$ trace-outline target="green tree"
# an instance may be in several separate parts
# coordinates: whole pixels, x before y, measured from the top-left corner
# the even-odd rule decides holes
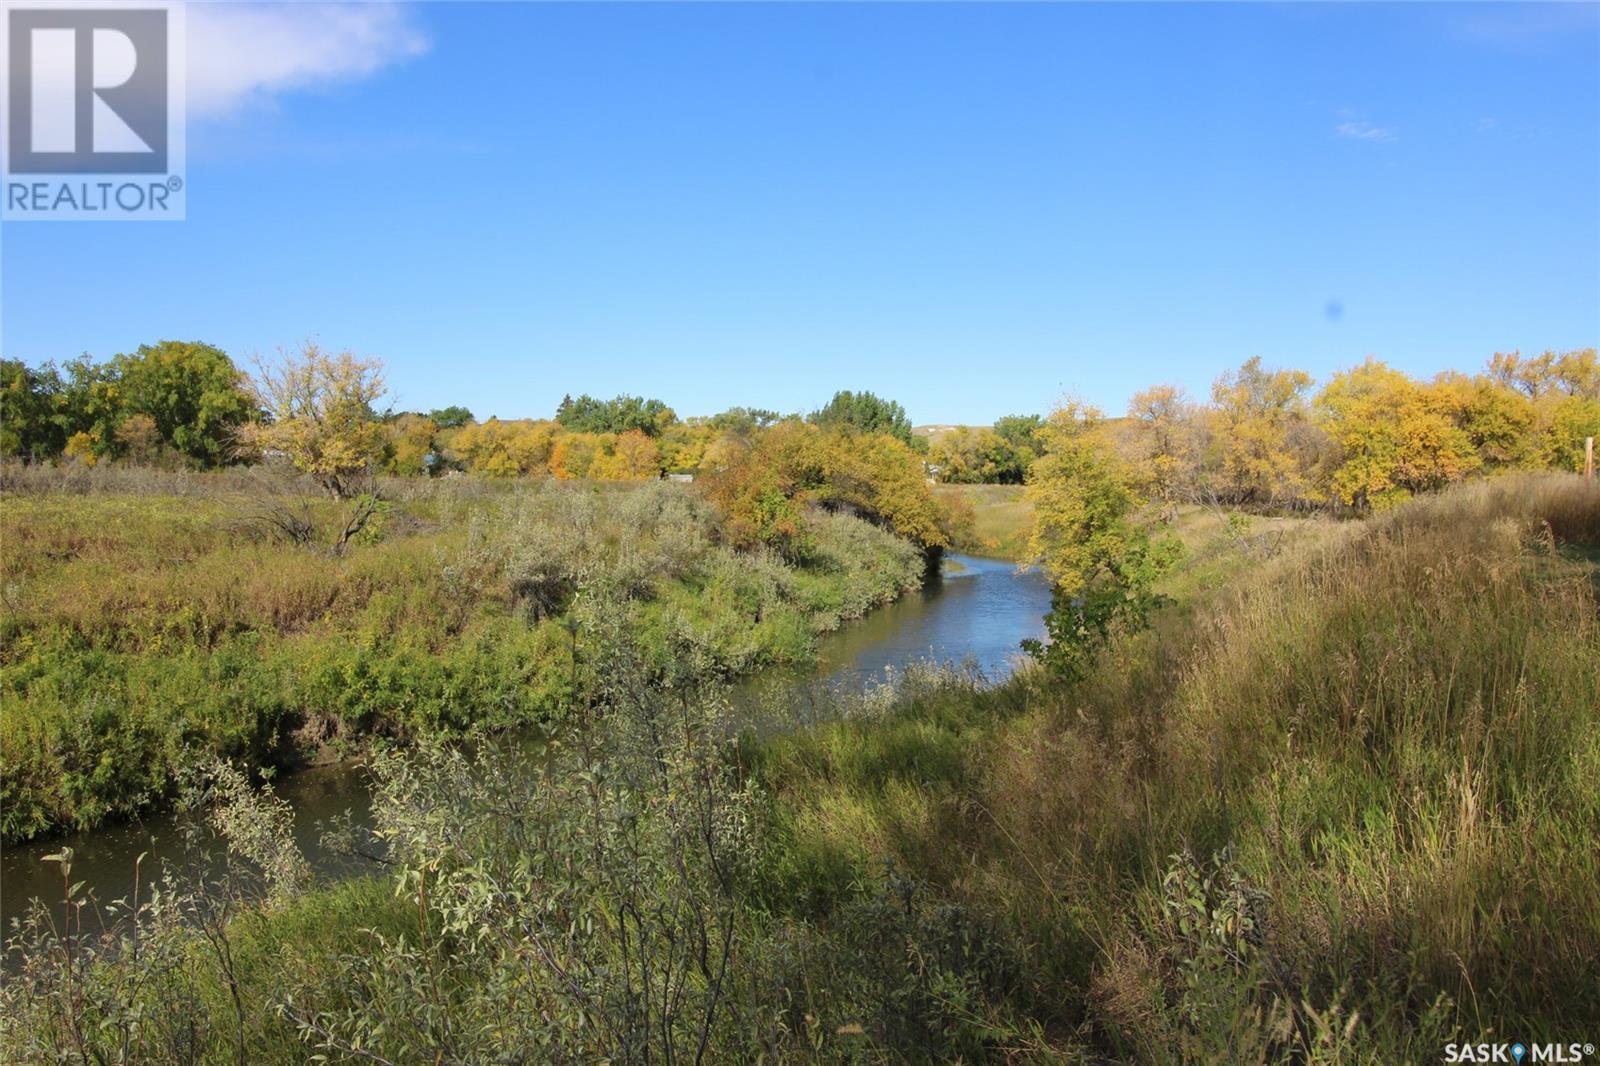
[[[1002,483],[1022,484],[1034,460],[1044,449],[1039,435],[1044,420],[1038,415],[1010,415],[996,419],[993,429],[1006,446],[1003,459],[997,472],[997,479]]]
[[[162,341],[154,345],[141,345],[133,354],[119,354],[111,360],[109,371],[117,386],[121,417],[116,421],[119,429],[129,416],[143,415],[152,421],[163,444],[197,465],[219,466],[233,459],[237,428],[258,414],[246,377],[218,347],[196,342]]]
[[[779,421],[782,417],[778,412],[759,408],[749,408],[740,406],[731,408],[709,418],[707,423],[711,429],[718,433],[735,433],[748,436]]]
[[[993,428],[998,435],[1020,453],[1027,452],[1030,458],[1042,452],[1043,446],[1039,435],[1045,420],[1037,414],[1003,416],[995,421]]]
[[[610,400],[599,400],[585,394],[577,398],[565,397],[556,412],[556,420],[563,428],[574,432],[619,434],[635,429],[650,436],[657,436],[667,427],[677,422],[677,415],[659,399],[645,399],[630,395],[620,395]]]
[[[885,433],[910,445],[913,439],[911,422],[902,406],[898,403],[865,391],[858,393],[845,390],[836,392],[829,403],[808,416],[808,421],[823,427],[841,426],[867,433]]]
[[[86,353],[64,363],[63,387],[57,402],[57,419],[67,437],[67,454],[90,463],[116,452],[115,432],[128,414],[113,365],[109,363],[97,364]]]
[[[464,406],[453,405],[428,412],[426,416],[438,429],[454,429],[463,427],[475,421],[472,412]]]
[[[59,455],[65,446],[68,433],[61,417],[64,385],[59,372],[53,364],[47,363],[37,369],[29,367],[19,359],[0,360],[0,457],[42,460]]]

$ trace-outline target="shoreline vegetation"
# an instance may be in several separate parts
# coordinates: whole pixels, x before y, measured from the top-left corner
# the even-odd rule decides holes
[[[335,539],[346,509],[277,473],[9,470],[0,476],[5,501],[0,523],[7,588],[0,763],[7,767],[0,825],[7,841],[134,816],[174,795],[181,766],[195,758],[220,757],[259,772],[361,754],[369,738],[404,740],[538,725],[594,684],[577,667],[585,637],[566,620],[574,597],[585,594],[628,605],[632,624],[665,674],[673,656],[689,654],[719,677],[732,678],[768,664],[806,661],[816,637],[921,584],[925,563],[917,547],[859,518],[817,510],[802,517],[808,551],[793,561],[770,549],[731,547],[721,513],[686,485],[405,481],[381,485],[384,505],[340,555],[306,547]]]
[[[0,363],[0,489],[6,501],[0,548],[0,693],[9,711],[0,728],[0,839],[19,840],[133,816],[173,798],[183,766],[218,757],[258,774],[362,749],[372,737],[408,742],[541,724],[590,701],[603,678],[580,668],[588,635],[576,621],[586,599],[623,607],[664,685],[687,658],[698,672],[725,679],[769,663],[807,659],[816,635],[916,587],[965,528],[966,516],[934,499],[903,408],[869,393],[842,392],[805,419],[743,408],[684,422],[658,399],[566,397],[551,420],[512,426],[449,407],[424,416],[380,410],[387,391],[382,362],[305,345],[244,375],[219,348],[167,340],[97,364],[86,358],[37,367]],[[662,480],[680,468],[703,474],[691,487]]]
[[[194,861],[163,869],[158,890],[116,905],[88,896],[61,848],[62,893],[9,932],[3,1041],[18,1061],[491,1061],[1229,1061],[1340,1064],[1433,1059],[1451,1039],[1574,1032],[1600,1015],[1599,850],[1600,489],[1571,471],[1600,424],[1600,367],[1594,351],[1494,356],[1485,374],[1417,380],[1372,360],[1325,382],[1253,359],[1219,377],[1206,403],[1163,385],[1138,394],[1120,420],[1069,399],[1052,413],[919,438],[899,403],[848,391],[806,416],[747,409],[683,420],[657,399],[568,397],[552,419],[478,422],[466,411],[383,412],[382,364],[308,346],[247,378],[217,349],[165,342],[100,365],[0,366],[0,835],[10,841],[175,804],[197,826]],[[960,669],[923,668],[797,729],[763,730],[730,696],[731,681],[768,663],[804,661],[821,633],[913,589],[952,547],[1036,562],[1053,584],[1044,640],[1024,642],[1032,664],[991,688]],[[380,862],[370,880],[319,886],[294,841],[291,812],[260,778],[326,753],[362,755],[373,781],[371,829],[333,828],[335,845]]]
[[[655,1060],[667,1045],[702,1061],[909,1060],[1388,1062],[1430,1060],[1445,1043],[1492,1032],[1568,1033],[1600,1013],[1588,965],[1600,948],[1594,778],[1599,769],[1600,491],[1573,475],[1515,475],[1459,486],[1358,523],[1308,518],[1220,535],[1213,515],[1192,511],[1179,532],[1195,546],[1160,582],[1171,596],[1144,628],[1118,630],[1078,682],[1064,686],[1043,666],[983,690],[953,672],[913,671],[893,698],[868,700],[836,720],[759,738],[739,731],[717,678],[687,668],[660,685],[648,640],[606,600],[587,601],[581,621],[607,667],[587,708],[553,722],[542,753],[465,752],[432,742],[373,755],[375,832],[393,864],[371,879],[316,888],[307,879],[275,801],[223,766],[190,781],[186,798],[229,842],[228,875],[198,887],[177,870],[141,912],[141,940],[93,932],[89,900],[36,913],[11,945],[22,976],[4,984],[8,1046],[25,1060],[84,1043],[181,1061],[302,1059],[479,1061],[518,1047],[535,1056]],[[228,893],[245,880],[260,886],[260,903]]]

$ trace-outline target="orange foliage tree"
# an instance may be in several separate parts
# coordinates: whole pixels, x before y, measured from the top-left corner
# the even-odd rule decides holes
[[[1340,452],[1338,464],[1331,473],[1329,492],[1343,502],[1362,509],[1387,507],[1421,491],[1439,488],[1479,468],[1483,462],[1466,431],[1452,417],[1452,394],[1446,387],[1422,384],[1370,357],[1360,366],[1334,376],[1317,397],[1315,410]]]
[[[792,556],[804,555],[808,549],[804,516],[808,506],[854,511],[933,551],[950,546],[946,513],[932,493],[918,455],[902,441],[885,434],[855,432],[845,428],[824,428],[796,420],[785,420],[755,435],[746,448],[728,448],[719,454],[722,466],[702,479],[707,491],[726,514],[728,538],[741,545],[766,544]]]

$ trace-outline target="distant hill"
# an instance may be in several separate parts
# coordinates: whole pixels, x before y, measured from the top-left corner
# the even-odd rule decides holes
[[[986,425],[935,424],[934,424],[915,426],[912,431],[914,436],[926,438],[931,442],[958,429],[965,428],[969,429],[990,428]]]

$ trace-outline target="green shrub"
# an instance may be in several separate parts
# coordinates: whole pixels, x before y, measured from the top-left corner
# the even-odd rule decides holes
[[[294,494],[307,486],[258,473],[89,475],[79,481],[29,470],[16,475],[0,523],[0,695],[7,712],[0,724],[0,830],[7,841],[134,816],[172,798],[178,770],[200,753],[239,760],[254,768],[291,767],[314,757],[357,755],[370,735],[412,739],[537,724],[584,695],[566,614],[579,587],[603,587],[626,603],[641,637],[663,661],[686,632],[726,677],[772,662],[804,661],[813,653],[815,635],[915,587],[921,576],[918,552],[907,543],[851,517],[814,514],[819,560],[800,569],[765,551],[742,553],[719,544],[721,515],[687,487],[659,482],[630,487],[548,482],[490,491],[462,482],[412,483],[357,537],[335,552],[350,506]]]

